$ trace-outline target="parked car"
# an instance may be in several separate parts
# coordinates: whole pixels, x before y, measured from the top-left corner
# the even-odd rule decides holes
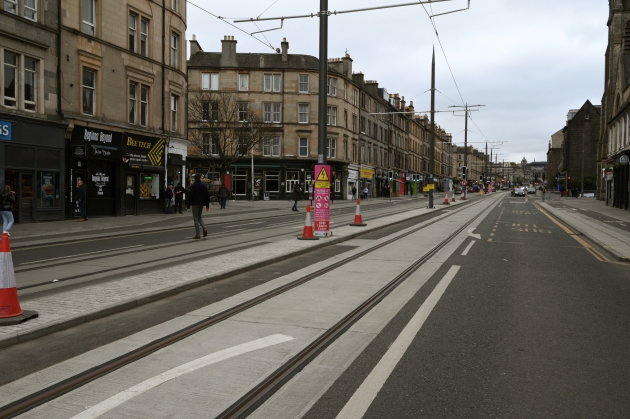
[[[530,186],[527,190],[527,194],[534,194],[535,196],[536,192],[536,188],[534,186]]]
[[[461,194],[462,192],[462,188],[460,187],[456,187],[454,193],[457,194]]]
[[[512,191],[511,196],[525,196],[525,191],[523,187],[517,186],[518,187],[514,187]]]
[[[511,189],[507,186],[503,186],[502,185],[501,190],[508,190]]]

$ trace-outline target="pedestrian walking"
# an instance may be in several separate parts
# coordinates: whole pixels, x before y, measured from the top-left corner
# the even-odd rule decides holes
[[[207,230],[202,218],[202,212],[204,205],[206,208],[206,212],[209,212],[209,208],[210,202],[207,188],[200,180],[202,176],[198,173],[194,176],[195,182],[190,186],[189,201],[192,208],[193,218],[195,230],[195,235],[192,239],[200,239],[200,235],[199,226],[201,225],[203,232],[203,236],[207,237]]]
[[[294,200],[294,204],[292,208],[293,211],[298,211],[297,207],[298,201],[300,198],[301,187],[296,183],[292,191],[292,199]]]
[[[169,214],[173,212],[172,209],[172,201],[174,196],[173,185],[172,183],[167,186],[167,187],[164,194],[164,198],[165,208],[164,210],[165,214]]]
[[[78,222],[88,221],[88,217],[86,211],[87,187],[82,180],[77,180],[77,187],[75,193],[76,200],[78,203],[80,215]]]
[[[3,191],[1,195],[1,203],[0,212],[2,217],[3,223],[3,233],[5,233],[10,237],[9,231],[14,223],[14,218],[12,212],[14,204],[16,201],[15,193],[11,189],[10,185],[5,185]]]
[[[356,186],[353,186],[351,191],[352,193],[352,199],[355,200],[356,200],[357,196],[357,190]]]
[[[366,186],[363,191],[364,195],[363,199],[366,200],[368,196],[369,190],[367,186]]]
[[[219,196],[221,209],[226,209],[227,199],[229,195],[229,191],[223,182],[222,183],[218,190],[218,194]]]

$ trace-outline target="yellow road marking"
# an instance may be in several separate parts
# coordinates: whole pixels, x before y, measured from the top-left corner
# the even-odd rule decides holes
[[[567,227],[554,218],[541,208],[535,204],[539,211],[551,220],[555,224],[557,225],[573,238],[598,260],[604,262],[611,262],[608,258],[595,249],[593,247]]]

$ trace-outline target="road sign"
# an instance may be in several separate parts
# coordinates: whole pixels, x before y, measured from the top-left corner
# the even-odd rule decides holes
[[[316,201],[320,201],[315,205],[314,218],[314,236],[326,236],[330,231],[330,207],[327,203],[330,199],[330,191],[331,169],[330,165],[315,165],[315,197]],[[322,206],[322,200],[325,204]]]

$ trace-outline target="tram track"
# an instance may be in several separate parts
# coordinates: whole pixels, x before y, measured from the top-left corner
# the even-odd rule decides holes
[[[195,334],[301,285],[395,242],[474,206],[483,201],[478,201],[444,213],[392,238],[295,280],[168,335],[155,340],[134,350],[56,383],[6,405],[0,408],[0,419],[14,417],[110,373],[124,366],[132,363],[172,344]],[[318,354],[345,332],[348,328],[369,311],[423,264],[451,241],[485,212],[481,212],[474,216],[455,232],[447,237],[419,258],[408,268],[373,295],[360,306],[302,351],[288,363],[276,371],[260,384],[218,417],[224,418],[242,417],[252,411],[293,375],[300,370]]]
[[[51,268],[100,260],[104,257],[110,257],[125,256],[144,253],[167,247],[190,245],[190,240],[181,240],[176,242],[151,246],[145,246],[107,253],[104,251],[89,257],[66,259],[71,257],[63,256],[64,260],[54,263],[46,263],[45,267],[37,266],[26,266],[16,265],[15,274],[44,270],[49,271]],[[140,262],[125,264],[117,267],[94,270],[88,275],[84,274],[70,275],[36,283],[18,287],[19,291],[41,287],[55,283],[61,283],[82,278],[93,277],[111,272],[123,271],[134,268],[149,267],[154,270],[166,266],[172,266],[173,261],[167,261],[161,264],[155,264],[156,260],[148,260]],[[229,246],[232,251],[242,249],[244,245],[249,246],[267,244],[268,240],[294,234],[291,232],[285,232],[249,240],[241,241],[236,245]],[[198,256],[213,256],[218,251],[225,249],[225,245],[219,245],[205,249],[192,251],[186,251],[186,258],[179,258],[178,263],[186,263]],[[296,221],[285,222],[256,228],[251,232],[261,232],[275,230],[279,227],[295,225]],[[231,231],[223,231],[209,234],[208,238],[223,236]],[[185,229],[190,229],[190,227],[173,229],[173,231]],[[371,211],[383,210],[381,208],[376,208]],[[225,222],[227,226],[235,222]],[[220,224],[214,224],[211,226],[220,226]],[[389,216],[386,214],[381,217]]]

